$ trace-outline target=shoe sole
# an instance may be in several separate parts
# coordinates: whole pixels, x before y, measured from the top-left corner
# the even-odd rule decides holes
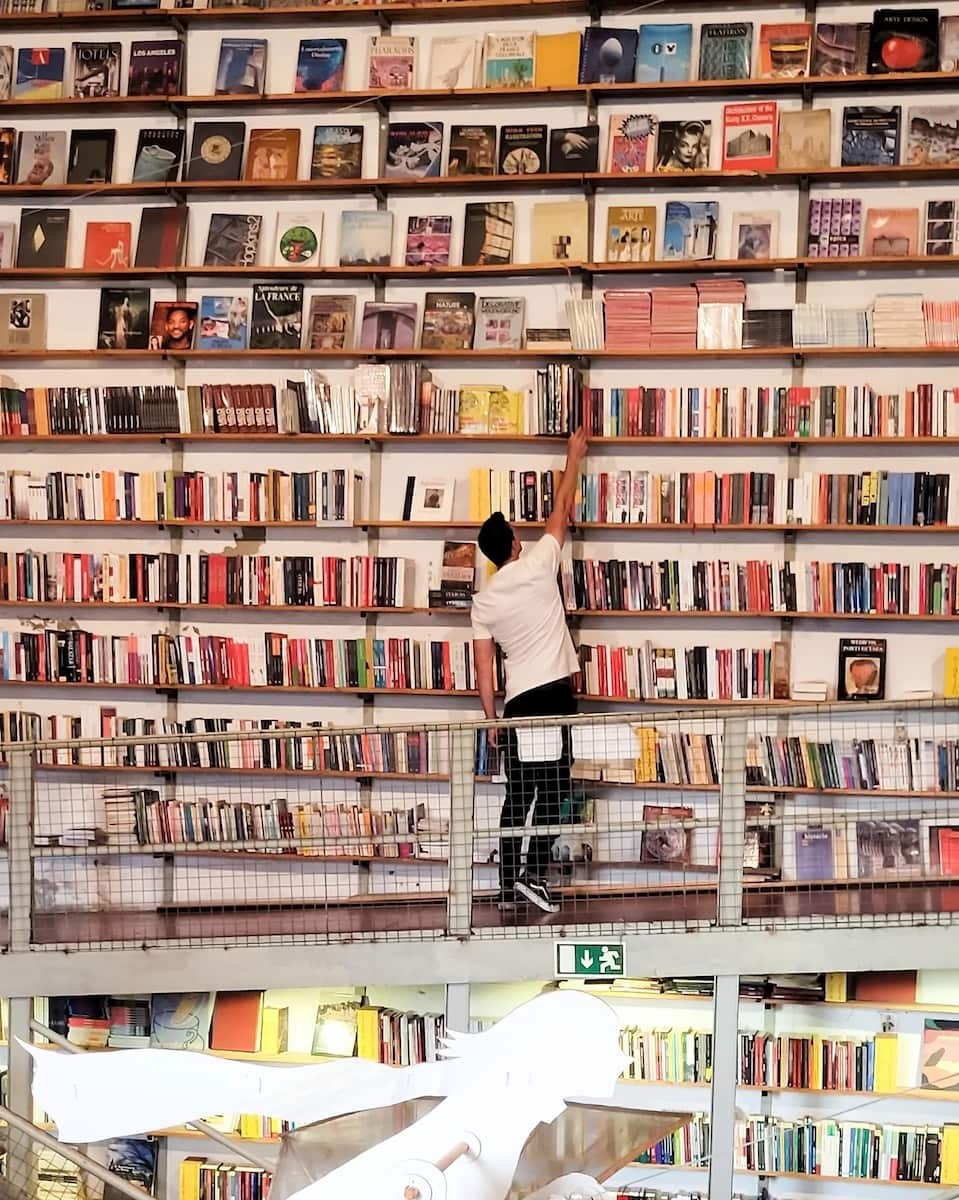
[[[517,883],[515,887],[516,892],[545,913],[554,914],[560,912],[560,906],[546,900],[532,889],[521,883]]]

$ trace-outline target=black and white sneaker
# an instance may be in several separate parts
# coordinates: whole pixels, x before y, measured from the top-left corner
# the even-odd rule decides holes
[[[554,914],[560,912],[560,905],[554,902],[547,886],[543,881],[525,878],[518,881],[515,886],[516,894],[546,913]]]

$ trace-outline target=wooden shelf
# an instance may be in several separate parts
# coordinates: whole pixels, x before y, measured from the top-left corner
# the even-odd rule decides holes
[[[746,533],[837,534],[860,534],[865,536],[898,534],[959,534],[959,526],[938,525],[922,526],[815,525],[773,524],[729,524],[709,523],[700,525],[688,524],[618,524],[578,522],[572,528],[573,536],[577,531],[637,533],[700,534]],[[465,520],[446,522],[417,522],[397,520],[357,520],[357,525],[370,528],[416,530],[455,529],[474,529],[482,522]],[[544,528],[544,522],[514,522],[513,526],[520,537],[526,531]]]
[[[449,774],[421,773],[379,772],[372,770],[338,771],[310,768],[269,768],[234,765],[226,767],[163,766],[114,766],[91,764],[53,764],[41,762],[36,764],[36,769],[49,772],[88,773],[125,773],[172,775],[236,774],[275,777],[288,776],[337,780],[362,780],[424,783],[449,782]],[[296,736],[297,730],[278,730],[278,736]],[[229,740],[232,735],[212,733],[210,739]]]
[[[946,1092],[929,1089],[903,1089],[888,1093],[874,1090],[811,1088],[737,1083],[737,1091],[756,1092],[780,1095],[798,1095],[818,1097],[864,1097],[874,1101],[930,1100],[947,1103],[959,1103],[959,1092]],[[632,1086],[711,1089],[712,1083],[628,1078],[621,1078],[618,1082]]]
[[[91,527],[98,528],[141,528],[153,526],[166,526],[183,528],[216,530],[242,528],[267,528],[336,531],[341,534],[360,528],[360,524],[339,524],[258,520],[247,518],[217,521],[198,521],[182,518],[167,518],[124,520],[95,520],[74,518],[42,520],[20,519],[0,520],[0,527],[9,526]]]
[[[905,1188],[935,1189],[939,1192],[948,1191],[949,1185],[916,1181],[887,1180],[864,1177],[830,1176],[805,1172],[788,1172],[768,1170],[760,1171],[734,1167],[734,1175],[771,1179],[791,1179],[812,1181],[816,1183],[837,1183],[861,1186],[891,1186]],[[652,1163],[642,1163],[637,1161],[631,1164],[632,1168],[640,1171],[646,1168],[654,1173],[665,1170],[706,1172],[709,1167],[684,1164]]]

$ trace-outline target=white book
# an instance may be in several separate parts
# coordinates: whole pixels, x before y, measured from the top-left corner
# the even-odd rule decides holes
[[[288,213],[278,212],[274,246],[273,259],[277,265],[294,267],[298,266],[319,265],[322,255],[323,210],[314,209]]]
[[[430,89],[440,89],[447,90],[472,88],[476,85],[478,56],[477,51],[477,43],[473,38],[462,36],[434,38],[431,44],[429,73],[426,87]]]

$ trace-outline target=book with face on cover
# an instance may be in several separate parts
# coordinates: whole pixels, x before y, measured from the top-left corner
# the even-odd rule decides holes
[[[711,120],[660,121],[658,125],[655,170],[659,172],[686,172],[707,170],[709,166],[711,131]]]
[[[723,124],[723,157],[722,166],[724,170],[769,170],[775,167],[777,158],[778,107],[776,101],[760,101],[725,105]]]
[[[279,265],[298,266],[319,264],[322,242],[323,214],[322,209],[310,212],[280,213],[277,218],[276,240],[273,260]]]
[[[266,85],[267,53],[267,43],[265,39],[223,38],[220,44],[220,52],[216,78],[215,91],[217,95],[264,94]]]
[[[868,70],[871,22],[847,22],[843,23],[818,23],[815,30],[812,59],[812,74],[816,76],[834,77],[865,74]]]
[[[131,44],[128,77],[127,94],[140,96],[157,95],[174,95],[180,93],[184,43],[176,39],[157,41],[136,41]]]
[[[908,111],[908,127],[906,152],[903,161],[913,165],[936,164],[959,165],[959,106],[942,106],[924,105],[919,107],[911,107]]]
[[[700,42],[699,80],[745,79],[751,76],[753,26],[752,22],[725,22],[721,23],[706,23],[701,27]]]
[[[21,47],[17,52],[16,72],[13,85],[13,97],[34,100],[62,99],[65,67],[65,50],[61,47]]]
[[[453,125],[451,129],[447,168],[447,175],[492,175],[496,169],[496,145],[497,133],[495,125]]]
[[[347,349],[353,347],[356,297],[352,294],[336,295],[323,294],[311,297],[309,314],[308,345],[309,349]]]
[[[245,350],[247,346],[248,328],[248,302],[244,296],[214,295],[201,296],[198,341],[198,349],[225,350]]]
[[[831,155],[831,111],[824,109],[781,111],[779,118],[778,163],[779,168],[812,169],[829,166]]]
[[[362,177],[363,126],[339,125],[315,126],[310,178],[315,180],[330,178],[358,178]]]
[[[474,38],[468,36],[434,37],[431,42],[429,72],[426,88],[431,89],[451,90],[472,88],[476,81],[478,44]]]
[[[588,233],[588,202],[584,199],[567,201],[535,203],[533,207],[532,240],[532,262],[564,261],[584,262],[589,260]]]
[[[412,349],[415,344],[417,317],[417,304],[413,302],[381,302],[367,301],[364,305],[359,344],[364,349]]]
[[[760,31],[758,74],[760,78],[788,78],[808,76],[809,72],[813,34],[813,25],[808,22],[761,24]]]
[[[280,129],[251,129],[245,172],[246,181],[291,182],[297,179],[300,143],[300,130],[296,128]]]
[[[186,351],[192,349],[198,314],[198,304],[194,301],[171,300],[154,302],[149,341],[149,349],[176,351]]]
[[[408,179],[439,176],[442,158],[443,134],[443,124],[434,122],[390,122],[387,134],[387,146],[384,171],[387,177]]]
[[[34,187],[46,184],[53,186],[65,184],[67,176],[67,135],[65,131],[23,131],[19,135],[19,144],[17,158],[17,183],[28,184]]]
[[[341,38],[301,39],[299,50],[294,90],[298,93],[310,92],[339,91],[343,89],[343,84],[347,43]]]
[[[422,349],[468,350],[472,348],[475,319],[475,293],[457,292],[427,292],[425,296],[421,343]]]
[[[142,288],[102,288],[100,294],[100,308],[97,341],[97,348],[109,350],[134,350],[147,348],[151,315],[150,290]]]
[[[640,26],[636,68],[636,80],[640,82],[679,82],[691,79],[692,26],[688,24],[644,24]]]
[[[485,34],[483,46],[483,85],[490,88],[529,88],[534,86],[535,72],[535,33],[523,31],[519,32]]]
[[[253,214],[211,213],[203,265],[222,267],[248,267],[256,265],[263,216]]]
[[[543,124],[532,124],[528,125],[505,125],[500,129],[498,159],[498,170],[500,174],[509,175],[536,174],[545,172],[547,165],[547,127]]]
[[[749,212],[735,213],[733,219],[733,244],[734,258],[750,260],[768,259],[776,257],[778,249],[779,214],[774,211]]]
[[[354,211],[346,210],[341,212],[339,266],[384,266],[390,264],[392,252],[392,213],[388,211],[362,210]]]
[[[83,268],[89,270],[109,271],[129,268],[131,260],[132,227],[130,222],[111,222],[91,221],[86,224],[85,234]]]
[[[863,254],[867,256],[890,257],[911,257],[919,253],[919,209],[914,208],[871,208],[866,210],[863,244]]]
[[[253,287],[252,310],[249,339],[250,349],[300,349],[302,339],[303,285],[299,283],[277,282],[273,283],[255,283]]]
[[[652,170],[656,132],[656,119],[653,114],[633,112],[625,114],[611,114],[609,122],[607,169],[609,173],[644,173]]]
[[[99,98],[119,95],[121,57],[121,44],[117,42],[79,43],[73,43],[72,96],[79,98]]]
[[[408,220],[405,262],[406,266],[445,266],[449,264],[452,223],[452,216],[410,216]]]
[[[607,224],[606,262],[651,262],[655,257],[656,229],[656,209],[655,205],[637,206],[617,206],[608,208]]]
[[[185,134],[183,129],[142,129],[139,134],[132,175],[133,182],[170,182],[176,180],[179,173]]]
[[[400,90],[411,89],[416,86],[416,37],[385,35],[377,35],[369,38],[368,57],[368,75],[367,86],[372,90]]]

